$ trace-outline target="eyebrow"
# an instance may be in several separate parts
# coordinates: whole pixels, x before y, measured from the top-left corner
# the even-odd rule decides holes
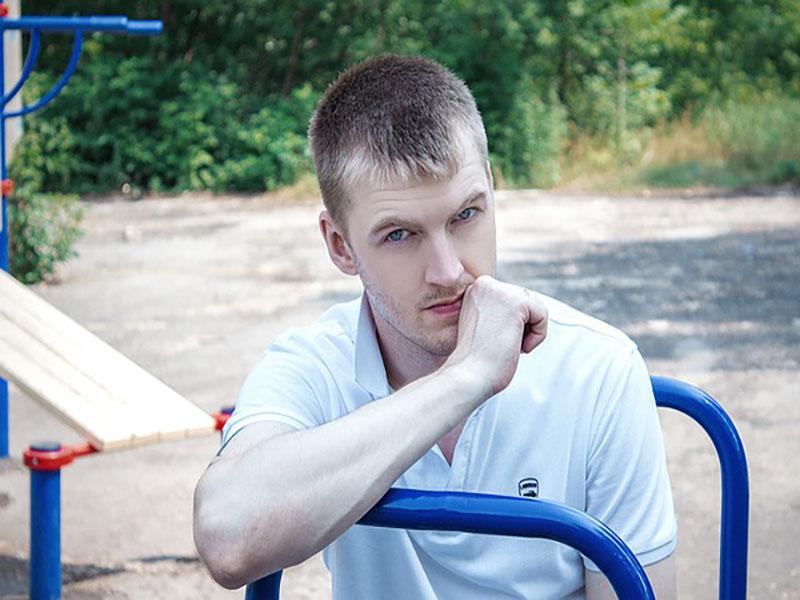
[[[374,236],[379,232],[391,226],[406,229],[415,229],[419,224],[413,221],[394,216],[389,216],[380,220],[376,225],[372,227],[369,235]],[[486,192],[483,190],[476,190],[471,192],[458,208],[455,212],[457,214],[472,204],[481,202],[486,203]]]

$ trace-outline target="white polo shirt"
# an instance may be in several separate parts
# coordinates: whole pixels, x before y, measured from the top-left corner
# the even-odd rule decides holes
[[[493,493],[514,496],[537,493],[539,498],[563,502],[597,517],[620,535],[645,566],[672,554],[676,541],[676,524],[659,423],[648,373],[635,344],[618,330],[543,295],[550,316],[547,339],[529,355],[522,355],[516,374],[507,389],[487,401],[469,416],[455,448],[451,467],[436,444],[395,482],[396,487]],[[584,568],[597,568],[575,550],[552,541],[449,532],[409,531],[354,525],[324,551],[325,562],[332,574],[334,599],[382,598],[437,599],[524,599],[583,598]],[[299,429],[319,426],[390,394],[368,302],[363,299],[333,306],[310,326],[288,330],[271,343],[241,389],[234,413],[223,431],[223,445],[246,425],[264,420],[278,421]]]

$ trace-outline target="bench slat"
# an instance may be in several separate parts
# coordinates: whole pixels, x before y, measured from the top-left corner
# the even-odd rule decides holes
[[[214,419],[147,372],[8,275],[0,270],[0,374],[13,382],[83,435],[98,449],[105,450],[209,433],[214,430]]]

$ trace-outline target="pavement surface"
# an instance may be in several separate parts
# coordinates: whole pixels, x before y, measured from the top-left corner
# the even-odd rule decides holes
[[[622,329],[638,342],[652,373],[678,377],[702,387],[719,400],[736,422],[748,453],[751,485],[750,598],[800,599],[800,401],[800,195],[788,191],[726,197],[707,193],[646,198],[571,196],[523,191],[498,193],[499,277],[559,298]],[[271,338],[289,326],[308,323],[332,303],[357,296],[358,281],[341,275],[330,265],[316,227],[317,200],[289,203],[273,199],[196,196],[138,201],[114,200],[88,203],[79,255],[60,271],[56,282],[34,287],[38,293],[208,412],[233,402],[240,384]],[[214,585],[197,559],[191,532],[192,493],[195,483],[218,446],[215,436],[81,458],[62,473],[64,599],[126,598],[217,599],[243,597]],[[702,430],[680,414],[661,413],[679,525],[678,564],[680,597],[700,600],[717,598],[719,495],[719,470],[714,450]],[[27,445],[46,438],[77,444],[81,439],[13,385],[10,389],[12,458],[0,462],[0,599],[27,596],[28,514],[28,473],[18,460]],[[284,599],[329,599],[329,578],[318,555],[284,574]]]

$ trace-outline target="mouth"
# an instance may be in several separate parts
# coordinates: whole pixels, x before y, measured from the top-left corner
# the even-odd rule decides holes
[[[436,303],[427,307],[426,310],[438,315],[447,316],[453,314],[459,314],[463,296],[463,292],[457,296],[437,301]]]

